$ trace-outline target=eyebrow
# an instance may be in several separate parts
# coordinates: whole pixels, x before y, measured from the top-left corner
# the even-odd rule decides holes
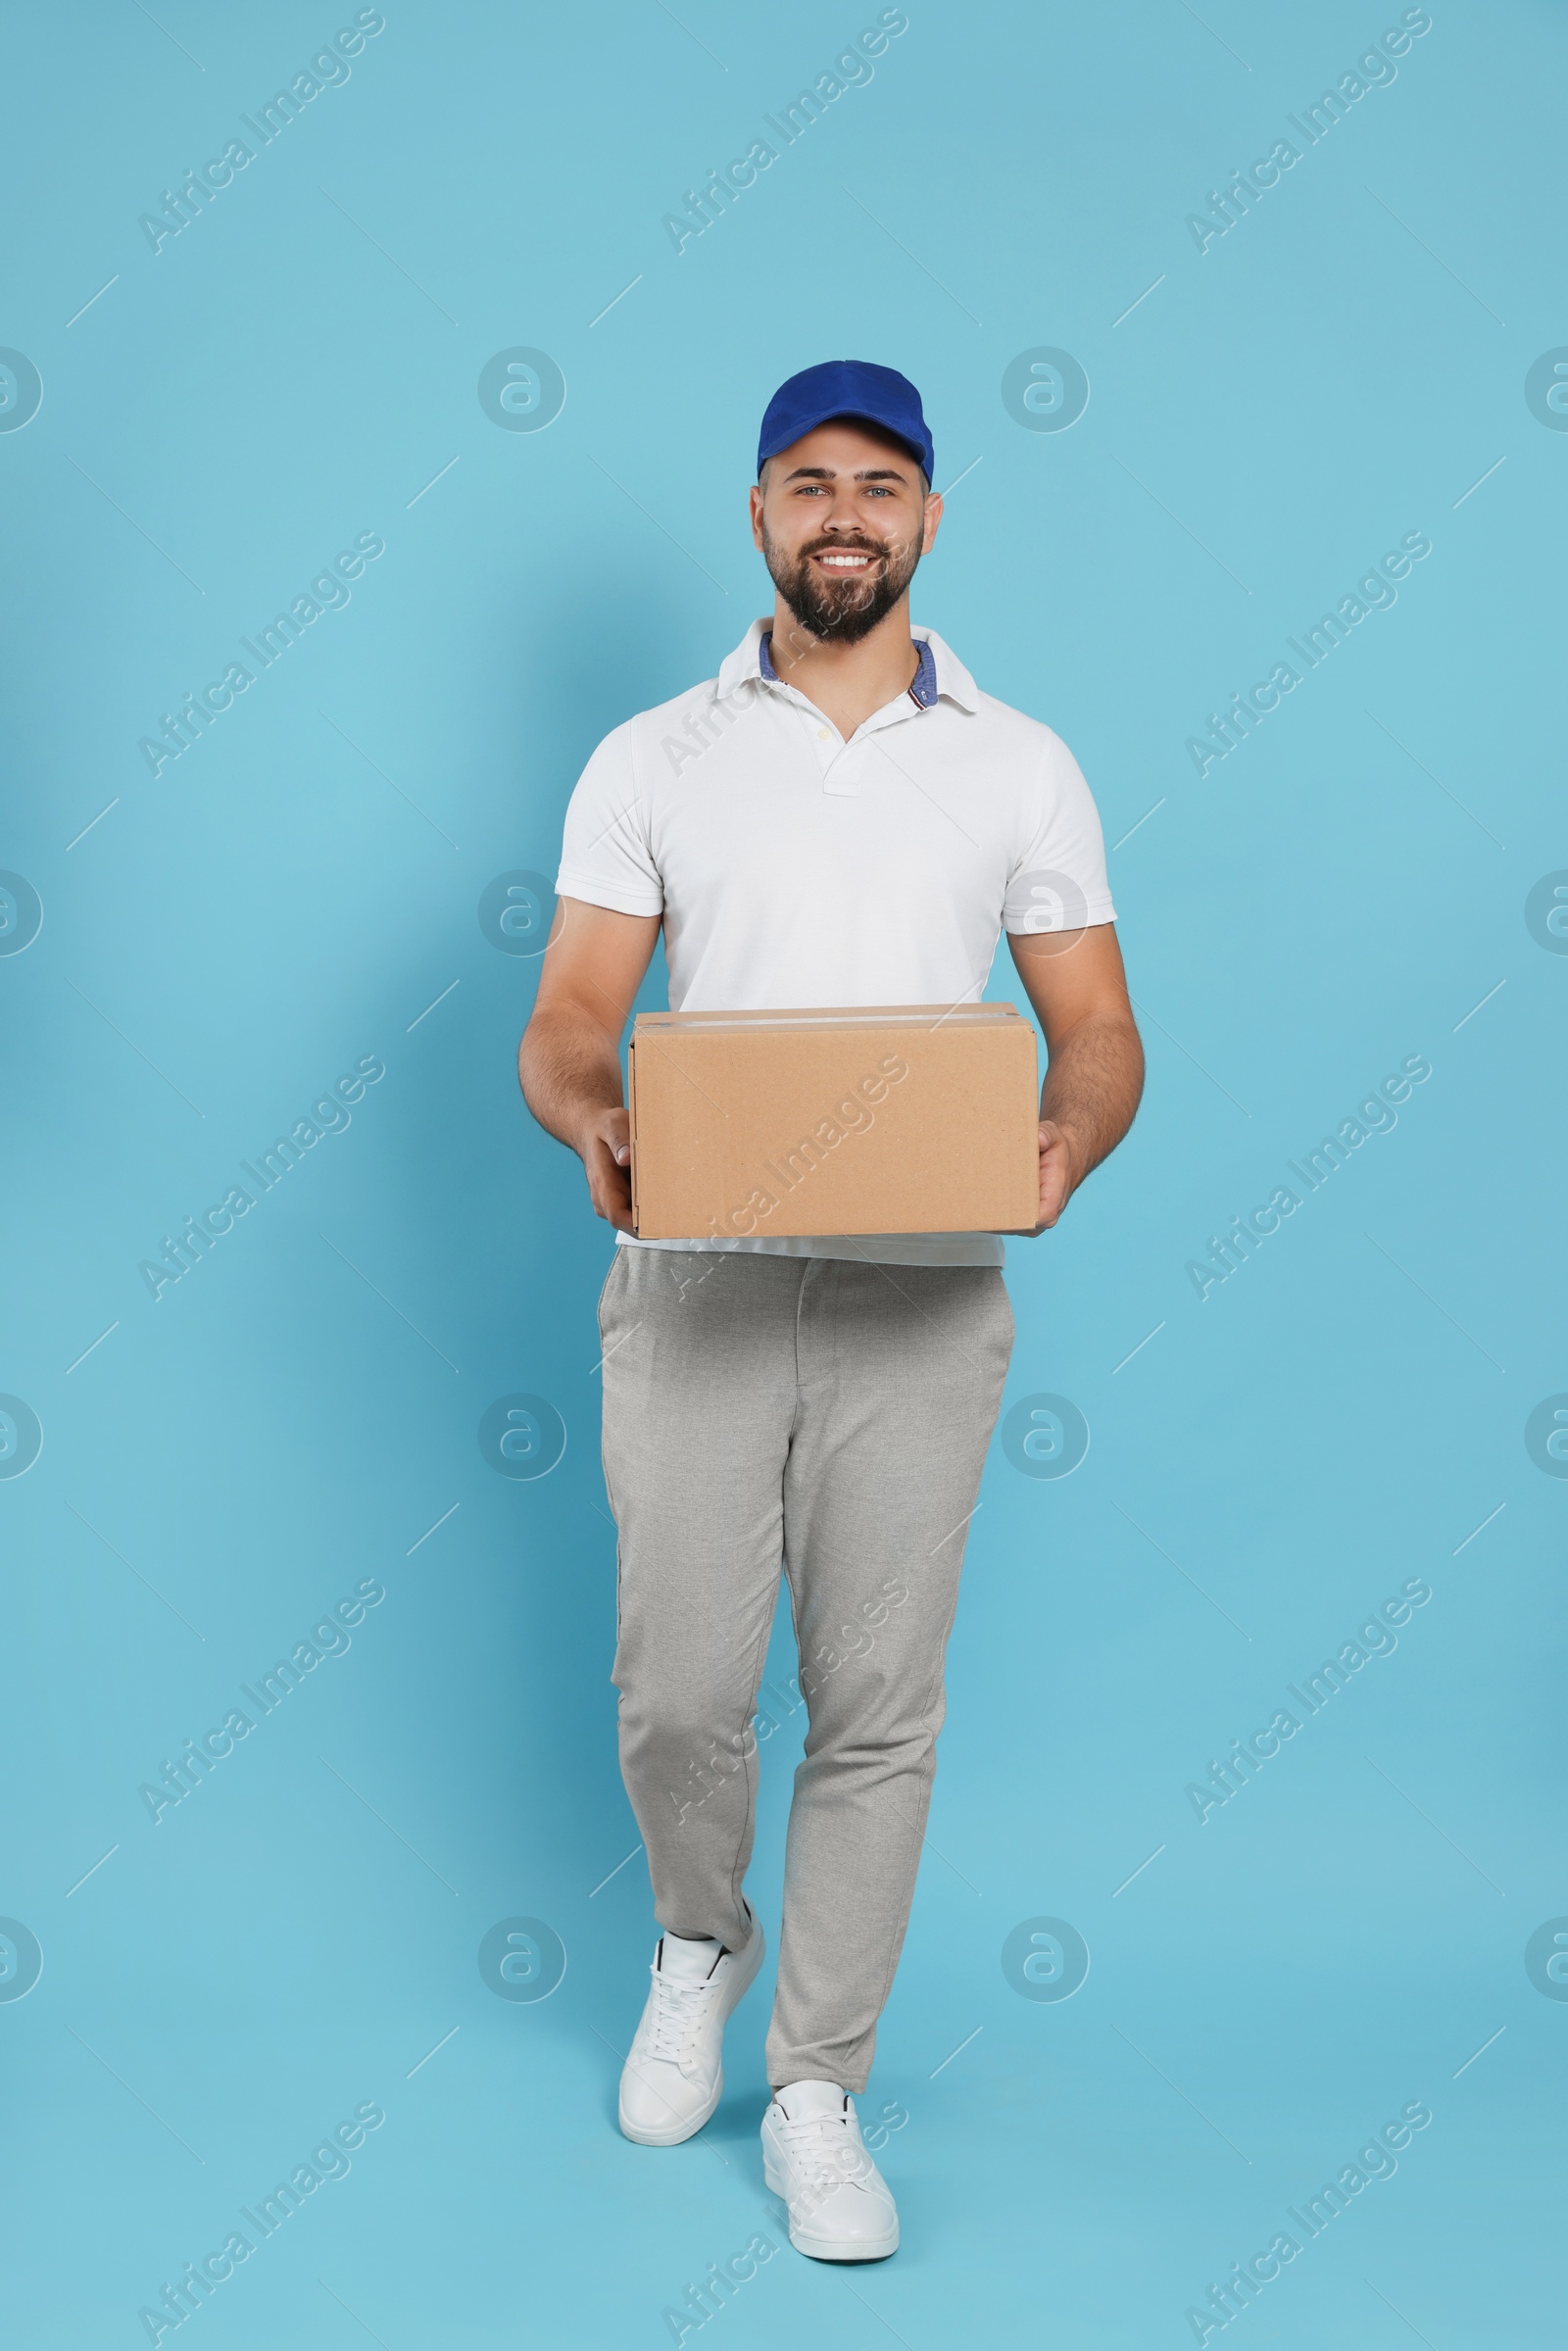
[[[859,468],[850,477],[858,481],[893,480],[903,482],[908,477],[896,467]],[[835,469],[819,466],[804,466],[793,469],[786,482],[807,478],[832,481],[839,478]]]

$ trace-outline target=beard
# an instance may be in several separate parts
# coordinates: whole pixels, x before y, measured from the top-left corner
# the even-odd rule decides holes
[[[906,594],[920,558],[918,542],[885,544],[867,538],[822,537],[792,557],[763,528],[763,554],[772,581],[801,628],[814,638],[840,644],[856,644],[873,631]],[[812,558],[827,551],[863,552],[877,559],[866,572],[836,577],[813,567]]]

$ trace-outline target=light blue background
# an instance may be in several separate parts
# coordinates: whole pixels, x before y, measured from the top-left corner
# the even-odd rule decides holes
[[[634,1829],[613,1755],[612,1533],[598,1465],[595,1300],[611,1252],[572,1159],[528,1121],[512,1067],[538,970],[481,934],[478,897],[506,869],[552,870],[571,782],[605,731],[713,669],[768,597],[743,515],[758,416],[779,378],[823,356],[874,357],[922,385],[951,508],[914,601],[989,689],[1055,725],[1097,791],[1152,1077],[1137,1128],[1050,1237],[1008,1250],[1018,1337],[1007,1399],[1065,1395],[1093,1431],[1070,1479],[1025,1478],[996,1445],[969,1545],[927,1857],[865,2110],[907,2114],[882,2150],[906,2238],[892,2265],[845,2275],[781,2254],[706,2329],[734,2344],[1191,2343],[1186,2312],[1410,2100],[1434,2122],[1239,2321],[1254,2346],[1544,2346],[1558,2291],[1566,2005],[1527,1980],[1526,1938],[1568,1907],[1561,1839],[1562,1527],[1568,1493],[1526,1453],[1527,1414],[1563,1389],[1561,1040],[1568,963],[1526,930],[1527,892],[1567,860],[1560,724],[1565,436],[1529,413],[1525,370],[1568,336],[1559,256],[1562,10],[1434,0],[1432,31],[1233,231],[1200,254],[1184,222],[1401,12],[1144,0],[1111,11],[918,1],[877,67],[678,258],[660,221],[877,13],[620,0],[590,13],[388,0],[385,32],[156,257],[136,222],[354,12],[90,5],[12,14],[5,181],[13,243],[0,335],[42,372],[40,413],[0,444],[8,670],[2,863],[42,896],[42,932],[4,959],[9,1267],[0,1383],[40,1416],[42,1456],[1,1491],[9,1833],[0,1906],[42,1943],[42,1980],[0,2013],[5,2061],[6,2332],[25,2345],[144,2342],[136,2315],[365,2100],[386,2124],[190,2321],[207,2348],[662,2343],[683,2289],[778,2220],[760,2179],[762,1993],[731,2027],[726,2102],[699,2142],[651,2154],[615,2134],[613,2081],[645,1989],[650,1898]],[[1411,529],[1434,553],[1245,746],[1199,780],[1183,740]],[[136,742],[363,530],[387,543],[353,592],[155,782]],[[1200,1303],[1183,1266],[1408,1054],[1433,1076],[1250,1264]],[[386,1590],[352,1641],[156,1828],[136,1790],[363,1578]],[[1433,1600],[1242,1794],[1200,1826],[1183,1790],[1411,1576]],[[153,1303],[137,1266],[363,1054],[386,1077],[197,1268]],[[1093,389],[1070,432],[1020,430],[999,394],[1008,361],[1037,344],[1070,350]],[[548,432],[498,431],[475,394],[484,363],[514,344],[549,352],[568,393]],[[478,1451],[480,1414],[513,1391],[548,1398],[568,1441],[548,1478],[504,1480]],[[569,1963],[543,2004],[499,1999],[478,1974],[480,1937],[516,1914],[549,1922]],[[1011,1929],[1042,1914],[1072,1922],[1093,1963],[1069,2001],[1019,1998],[1000,1964]],[[753,1893],[774,1929],[794,1723],[769,1743]]]

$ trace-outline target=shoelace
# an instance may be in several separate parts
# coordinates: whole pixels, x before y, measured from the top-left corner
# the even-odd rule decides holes
[[[682,2064],[689,2051],[693,2037],[702,2024],[713,1987],[711,1981],[690,1982],[672,1980],[656,1966],[652,1971],[655,1993],[655,2003],[649,2057]]]
[[[791,2119],[780,2110],[776,2130],[795,2165],[812,2187],[827,2188],[868,2178],[871,2164],[852,2130],[848,2113],[841,2117],[825,2116]]]

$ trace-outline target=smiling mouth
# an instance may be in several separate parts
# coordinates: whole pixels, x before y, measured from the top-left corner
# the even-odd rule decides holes
[[[861,573],[884,559],[866,551],[843,550],[818,553],[812,559],[825,568],[842,574]]]

